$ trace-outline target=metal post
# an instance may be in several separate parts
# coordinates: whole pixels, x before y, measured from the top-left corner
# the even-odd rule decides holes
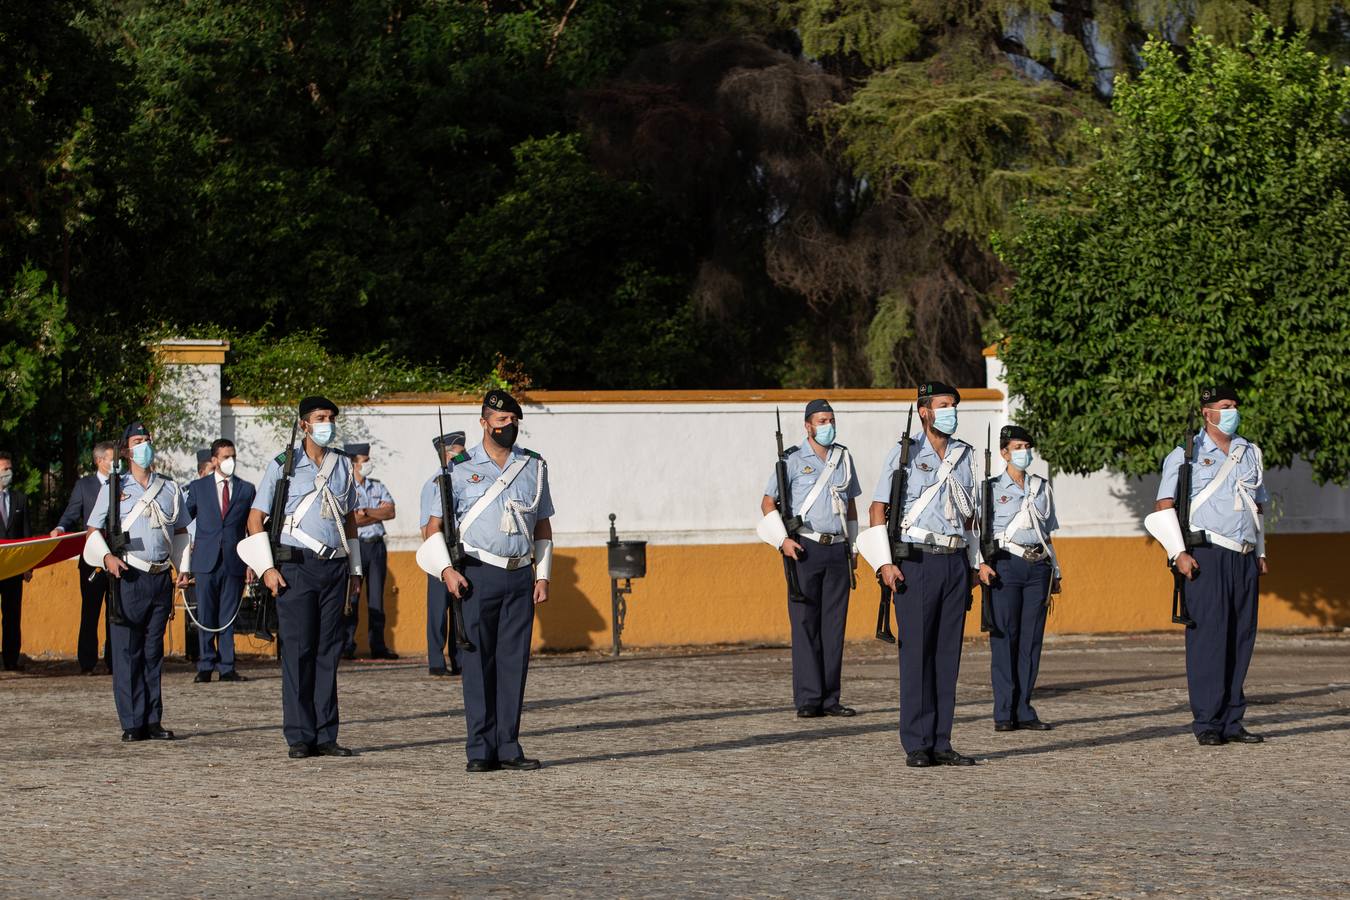
[[[619,587],[619,580],[611,578],[612,620],[612,657],[616,658],[620,656],[621,648],[621,636],[626,616],[626,602],[625,595],[631,593],[631,579],[623,578],[623,586]]]

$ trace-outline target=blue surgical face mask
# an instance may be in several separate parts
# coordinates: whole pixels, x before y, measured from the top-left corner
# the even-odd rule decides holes
[[[832,445],[836,436],[836,429],[834,423],[830,423],[817,427],[814,440],[819,444],[827,447]]]
[[[141,468],[148,468],[154,460],[154,451],[152,443],[147,441],[132,447],[130,452],[132,461]]]
[[[1226,435],[1231,436],[1235,434],[1238,429],[1240,422],[1240,415],[1237,408],[1226,408],[1219,410],[1219,419],[1217,425],[1220,430]]]
[[[1021,449],[1010,451],[1010,463],[1017,468],[1025,471],[1029,467],[1033,460],[1033,454],[1031,448]]]
[[[320,447],[326,447],[333,442],[335,434],[335,429],[333,423],[329,422],[320,422],[312,424],[311,435],[312,440]]]
[[[957,427],[958,415],[955,407],[946,407],[933,410],[933,429],[945,435],[950,435],[954,433]]]

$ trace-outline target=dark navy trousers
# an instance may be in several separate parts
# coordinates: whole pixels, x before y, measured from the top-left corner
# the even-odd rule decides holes
[[[803,538],[804,556],[794,563],[805,601],[787,603],[792,638],[793,699],[795,707],[830,707],[839,704],[845,626],[850,592],[849,559],[845,543],[825,545]]]
[[[449,593],[441,579],[427,575],[427,648],[429,669],[454,668],[460,667],[459,651],[455,638],[454,631],[449,624]],[[447,666],[447,655],[450,662]]]
[[[203,629],[197,629],[199,652],[197,663],[198,671],[232,672],[235,666],[234,625],[217,634],[202,630],[218,628],[233,620],[241,602],[243,587],[243,575],[228,575],[223,564],[210,572],[195,574],[196,617]]]
[[[1230,737],[1241,729],[1246,709],[1244,683],[1253,652],[1257,628],[1259,587],[1256,556],[1215,547],[1198,547],[1191,551],[1200,568],[1199,574],[1186,585],[1187,605],[1196,625],[1185,632],[1187,680],[1195,735],[1211,730]]]
[[[111,625],[114,699],[122,729],[132,730],[162,722],[161,677],[164,652],[164,634],[172,607],[173,581],[170,571],[151,574],[128,568],[120,580],[122,610],[129,625]]]
[[[900,739],[905,752],[952,750],[951,738],[969,585],[968,561],[964,551],[950,554],[925,553],[915,549],[912,558],[900,563],[904,580],[903,590],[893,597],[898,627],[900,688]]]
[[[532,566],[509,571],[470,558],[464,572],[472,589],[463,604],[467,633],[476,649],[459,651],[467,731],[466,752],[469,760],[510,760],[523,755],[518,736],[530,654],[534,616],[533,593],[534,576]]]
[[[992,590],[992,608],[994,627],[990,635],[992,684],[994,695],[994,721],[999,722],[1030,722],[1039,719],[1031,700],[1038,672],[1047,614],[1047,602],[1053,571],[1049,559],[1034,562],[1001,553],[993,564],[998,577]]]
[[[298,562],[283,563],[279,568],[287,586],[277,598],[285,740],[289,745],[330,743],[337,740],[339,720],[337,692],[337,671],[343,648],[343,610],[348,582],[348,564],[345,558],[321,560],[309,549],[292,548],[300,557]]]
[[[387,573],[387,547],[383,539],[361,542],[363,568],[364,572],[363,589],[366,595],[368,635],[368,645],[371,652],[377,654],[387,650],[385,635],[384,591]],[[346,650],[356,650],[356,634],[359,617],[359,603],[353,603],[352,613],[345,622],[344,642]]]

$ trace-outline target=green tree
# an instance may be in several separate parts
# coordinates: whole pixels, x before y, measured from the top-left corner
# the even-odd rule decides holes
[[[1233,383],[1243,400],[1244,432],[1263,446],[1269,464],[1288,465],[1296,453],[1308,459],[1319,481],[1350,480],[1350,264],[1350,70],[1336,71],[1300,37],[1284,38],[1259,22],[1253,37],[1238,47],[1225,47],[1202,35],[1182,56],[1166,44],[1151,41],[1144,49],[1142,75],[1118,85],[1115,102],[1120,131],[1081,195],[1053,209],[1027,212],[1024,229],[1002,248],[1018,278],[1000,315],[1009,385],[1022,404],[1019,419],[1037,434],[1047,459],[1059,470],[1084,473],[1106,467],[1135,476],[1156,470],[1164,453],[1177,444],[1201,384]]]

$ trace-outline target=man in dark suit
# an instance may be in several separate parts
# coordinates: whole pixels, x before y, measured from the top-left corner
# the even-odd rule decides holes
[[[221,438],[212,444],[210,453],[215,470],[188,485],[186,504],[188,514],[196,524],[190,559],[190,572],[196,583],[196,616],[200,625],[198,670],[194,682],[210,683],[213,671],[219,670],[219,681],[245,681],[234,669],[234,630],[232,625],[218,632],[212,631],[232,622],[241,599],[246,568],[236,552],[236,544],[245,537],[248,513],[256,494],[255,486],[234,476],[236,451],[232,441]],[[180,573],[180,582],[186,581],[186,573]]]
[[[83,674],[94,675],[98,656],[98,623],[106,603],[108,587],[106,572],[92,568],[81,559],[78,564],[81,599],[81,616],[77,647],[78,660]],[[89,517],[100,492],[106,492],[108,479],[116,452],[116,442],[104,441],[95,445],[93,452],[95,473],[80,478],[76,483],[69,502],[56,527],[50,534],[54,537],[64,533],[84,531]],[[110,624],[105,621],[104,663],[107,671],[112,672]]]
[[[21,637],[21,607],[23,584],[32,577],[30,572],[0,581],[0,618],[2,622],[2,636],[0,640],[1,656],[4,670],[17,670],[22,668],[20,657]],[[11,488],[14,475],[12,455],[6,451],[0,451],[0,537],[10,539],[31,537],[25,493]]]

